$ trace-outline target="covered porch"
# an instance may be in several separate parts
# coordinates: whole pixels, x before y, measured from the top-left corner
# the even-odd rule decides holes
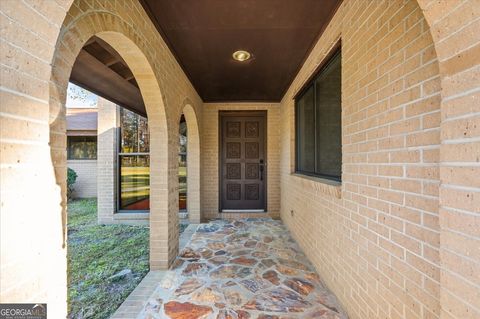
[[[118,318],[140,313],[140,318],[335,318],[472,319],[480,317],[480,214],[480,107],[480,6],[477,0],[247,0],[231,1],[77,0],[55,1],[1,1],[1,130],[0,299],[2,303],[47,302],[49,318],[67,317],[66,111],[65,106],[68,82],[72,81],[148,119],[149,150],[125,155],[148,158],[148,185],[142,183],[142,210],[142,220],[149,225],[150,276],[141,299],[133,299],[135,311],[118,310]],[[99,169],[98,222],[104,225],[138,217],[118,209],[118,178]],[[186,205],[191,226],[182,236],[179,232],[179,126],[183,118],[188,131]],[[98,167],[111,166],[118,144],[115,131],[99,125],[97,134],[109,137],[99,150]]]

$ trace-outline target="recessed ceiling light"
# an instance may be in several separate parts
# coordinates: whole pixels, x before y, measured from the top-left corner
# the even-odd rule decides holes
[[[249,52],[242,50],[238,50],[233,53],[232,56],[235,60],[242,62],[247,60],[251,58],[251,54]]]

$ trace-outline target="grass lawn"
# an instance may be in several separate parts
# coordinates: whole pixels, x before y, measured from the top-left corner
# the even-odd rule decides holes
[[[111,225],[97,225],[96,220],[97,216],[97,204],[96,199],[71,200],[68,204],[68,296],[69,318],[107,318],[114,312],[149,271],[149,229],[145,226]],[[120,278],[109,278],[125,269],[131,270],[130,274]],[[185,228],[182,224],[180,232]]]

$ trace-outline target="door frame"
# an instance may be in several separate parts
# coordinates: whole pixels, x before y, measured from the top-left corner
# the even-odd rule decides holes
[[[219,213],[222,213],[223,179],[222,173],[223,169],[223,158],[222,154],[223,136],[222,132],[223,128],[222,119],[225,117],[248,116],[263,117],[264,127],[265,128],[263,146],[264,144],[264,188],[264,203],[263,212],[267,214],[268,191],[267,193],[268,183],[268,155],[267,151],[268,149],[267,145],[268,123],[267,119],[268,115],[268,110],[238,110],[233,111],[229,110],[219,110],[218,113],[218,168],[218,201]],[[249,213],[249,210],[238,209],[238,212]],[[231,211],[227,212],[231,214]]]

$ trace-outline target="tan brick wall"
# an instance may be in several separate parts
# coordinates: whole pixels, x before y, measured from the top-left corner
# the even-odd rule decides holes
[[[74,190],[72,196],[74,198],[88,198],[97,197],[97,160],[67,160],[67,167],[71,168],[77,173],[77,177],[76,181],[74,185]]]
[[[118,187],[117,176],[117,153],[118,141],[119,111],[119,107],[107,100],[99,97],[98,104],[98,128],[97,147],[98,175],[97,184],[98,182],[97,208],[98,222],[101,224],[110,224],[114,223],[114,215],[117,209],[117,191]]]
[[[280,208],[279,162],[280,138],[279,121],[280,109],[278,104],[256,103],[205,103],[202,110],[203,116],[203,127],[201,139],[202,181],[201,185],[202,203],[202,218],[206,219],[219,217],[232,218],[263,216],[262,214],[230,214],[223,213],[219,216],[219,196],[218,163],[219,136],[218,131],[219,111],[228,110],[267,110],[267,201],[267,208],[269,215],[274,216],[278,215]]]
[[[7,0],[0,3],[1,47],[1,150],[1,270],[0,286],[2,302],[48,302],[49,318],[63,318],[66,313],[65,203],[66,155],[65,112],[66,89],[69,75],[77,54],[85,42],[93,35],[101,37],[115,48],[129,65],[139,84],[147,109],[151,134],[152,197],[150,225],[151,269],[165,268],[178,252],[178,195],[174,191],[178,182],[177,169],[178,120],[185,99],[189,99],[193,108],[199,113],[202,102],[178,64],[139,3],[134,0],[106,1],[25,1]]]
[[[201,178],[200,138],[200,119],[192,106],[190,101],[186,100],[183,108],[183,112],[187,126],[187,208],[189,221],[193,223],[200,223],[201,219],[201,194],[200,190]]]
[[[352,318],[435,318],[440,316],[440,272],[438,207],[440,128],[440,84],[439,67],[429,28],[417,3],[413,1],[347,1],[343,2],[282,101],[281,174],[281,217],[314,263],[325,282],[338,296]],[[343,158],[341,186],[327,185],[320,181],[292,174],[294,167],[294,104],[292,98],[340,38],[342,42],[342,132]]]
[[[439,60],[442,79],[441,134],[440,163],[440,233],[441,247],[440,252],[441,268],[440,281],[441,285],[440,294],[442,318],[480,318],[480,166],[480,37],[478,33],[480,26],[480,0],[446,1],[420,0],[420,3],[430,27]]]
[[[0,54],[1,58],[0,75],[0,267],[0,302],[48,302],[49,317],[56,318],[66,317],[66,254],[61,204],[65,199],[65,192],[61,193],[56,181],[49,143],[49,80],[51,73],[51,62],[59,29],[68,8],[68,3],[59,3],[52,1],[32,2],[7,0],[0,2]],[[62,159],[65,166],[66,155]]]
[[[479,201],[478,149],[480,62],[478,29],[480,5],[479,1],[420,1],[420,6],[414,1],[353,1],[344,1],[282,101],[281,174],[281,216],[314,262],[320,274],[340,298],[353,318],[476,318],[480,317],[478,276],[473,275],[480,272],[478,248],[480,244]],[[292,97],[340,37],[342,39],[343,181],[341,187],[329,186],[314,180],[292,175],[294,164],[294,118]]]

